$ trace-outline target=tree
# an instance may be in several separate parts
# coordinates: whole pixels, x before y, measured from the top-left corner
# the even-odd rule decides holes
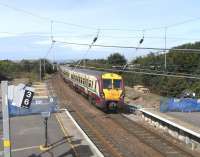
[[[107,59],[109,64],[116,65],[124,65],[128,62],[127,61],[124,56],[119,53],[114,53],[110,55],[110,57],[109,55]]]

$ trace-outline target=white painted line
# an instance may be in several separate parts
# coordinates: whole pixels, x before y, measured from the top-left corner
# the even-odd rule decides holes
[[[63,111],[64,110],[68,116],[70,118],[77,128],[81,133],[87,141],[89,144],[95,151],[98,156],[99,157],[104,157],[104,156],[99,150],[96,146],[90,139],[86,134],[80,127],[78,124],[71,115],[67,109],[60,109]]]
[[[162,117],[158,115],[152,113],[143,109],[140,109],[138,110],[152,116],[153,117],[154,117],[171,125],[180,129],[197,137],[200,138],[200,134],[192,130],[186,128],[178,124],[176,124],[176,123]]]
[[[32,149],[39,148],[39,146],[29,146],[31,147],[27,147],[14,149],[10,150],[13,152],[16,152],[25,150]]]
[[[39,146],[33,146],[29,147],[26,147],[22,148],[12,149],[11,152],[15,152],[22,151],[26,150],[39,148]],[[3,151],[0,151],[0,156],[3,156]]]

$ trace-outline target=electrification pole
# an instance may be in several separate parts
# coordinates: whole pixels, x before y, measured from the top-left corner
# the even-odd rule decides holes
[[[167,68],[167,53],[166,48],[167,40],[166,42],[167,38],[167,27],[165,27],[165,53],[164,51],[165,55],[165,71]]]
[[[45,61],[45,57],[43,63],[43,67],[44,75],[46,70],[45,64],[46,65]]]
[[[39,75],[40,79],[40,83],[42,79],[41,77],[43,76],[41,76],[42,74],[41,70],[42,72],[41,65],[41,60],[40,58],[40,62],[39,65],[40,63],[39,67],[39,71],[40,75],[39,73],[40,77]]]

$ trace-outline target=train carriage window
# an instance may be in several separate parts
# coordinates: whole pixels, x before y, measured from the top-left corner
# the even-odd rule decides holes
[[[95,90],[96,92],[97,85],[97,81],[95,81]]]
[[[93,83],[93,81],[91,81],[91,87],[94,88]]]
[[[85,79],[83,77],[82,82],[83,86],[85,83]]]
[[[89,82],[88,86],[91,87],[92,87],[91,80],[89,80]]]
[[[112,89],[112,80],[110,79],[103,79],[103,88],[106,89]]]
[[[114,79],[113,82],[114,89],[115,88],[121,88],[121,80]]]
[[[86,86],[88,86],[88,79],[86,79]]]

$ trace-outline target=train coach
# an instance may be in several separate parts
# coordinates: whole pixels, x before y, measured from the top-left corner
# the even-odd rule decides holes
[[[112,109],[116,110],[116,109],[121,107],[124,103],[125,90],[124,89],[124,82],[121,76],[117,74],[98,71],[85,69],[75,69],[71,67],[65,66],[60,66],[60,69],[62,76],[66,82],[70,84],[75,90],[87,96],[90,102],[98,107],[103,109],[105,110]]]

